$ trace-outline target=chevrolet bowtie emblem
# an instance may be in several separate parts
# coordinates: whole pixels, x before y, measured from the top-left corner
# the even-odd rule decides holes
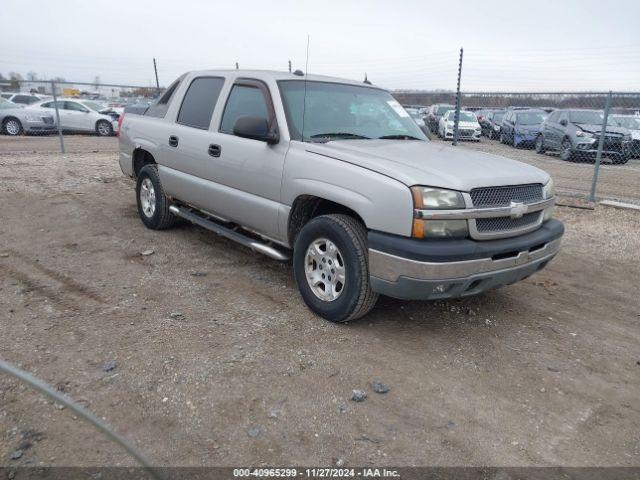
[[[528,206],[523,203],[511,201],[510,206],[510,216],[512,219],[516,219],[521,218],[524,214],[528,212]]]

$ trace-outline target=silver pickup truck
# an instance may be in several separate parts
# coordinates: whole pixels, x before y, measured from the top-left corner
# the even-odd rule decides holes
[[[232,70],[190,72],[178,78],[144,114],[125,114],[120,129],[120,166],[125,174],[136,179],[136,193],[139,216],[150,229],[168,229],[180,217],[281,261],[293,260],[294,276],[303,299],[314,312],[331,321],[342,322],[363,316],[373,308],[379,294],[404,299],[440,299],[473,295],[523,279],[543,268],[559,251],[564,225],[553,218],[554,186],[548,174],[534,167],[508,159],[428,140],[406,111],[387,91],[374,86],[342,79],[282,72]]]

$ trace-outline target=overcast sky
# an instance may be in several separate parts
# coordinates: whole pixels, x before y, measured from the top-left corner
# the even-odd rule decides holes
[[[310,37],[309,72],[360,79],[367,73],[372,82],[391,89],[455,89],[459,47],[465,47],[462,90],[546,91],[555,90],[640,90],[640,0],[545,0],[525,1],[460,0],[436,1],[419,0],[303,1],[254,0],[214,1],[184,0],[167,2],[146,0],[111,0],[104,2],[85,0],[2,0],[0,10],[0,73],[7,76],[9,72],[36,72],[40,78],[62,77],[77,81],[91,81],[98,75],[103,83],[153,84],[152,58],[157,57],[161,85],[166,85],[186,70],[233,67],[286,70],[290,58],[294,68],[304,69],[307,33]]]

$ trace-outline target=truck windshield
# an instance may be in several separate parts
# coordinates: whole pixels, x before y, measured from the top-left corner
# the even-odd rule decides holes
[[[368,139],[411,139],[428,140],[424,134],[406,111],[388,92],[376,88],[354,85],[314,81],[307,81],[305,101],[305,82],[301,80],[282,80],[278,82],[292,140],[320,142],[339,140]]]

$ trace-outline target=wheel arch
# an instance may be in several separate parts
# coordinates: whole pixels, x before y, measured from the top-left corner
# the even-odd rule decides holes
[[[361,222],[367,229],[367,224],[361,215],[355,210],[339,202],[319,196],[304,194],[296,197],[293,203],[289,214],[287,226],[287,237],[290,245],[294,245],[297,236],[302,228],[312,219],[322,215],[331,214],[345,214],[350,216]]]
[[[156,160],[150,152],[142,147],[137,147],[132,153],[132,162],[133,172],[134,178],[137,178],[140,171],[145,165],[152,164],[157,164]]]

